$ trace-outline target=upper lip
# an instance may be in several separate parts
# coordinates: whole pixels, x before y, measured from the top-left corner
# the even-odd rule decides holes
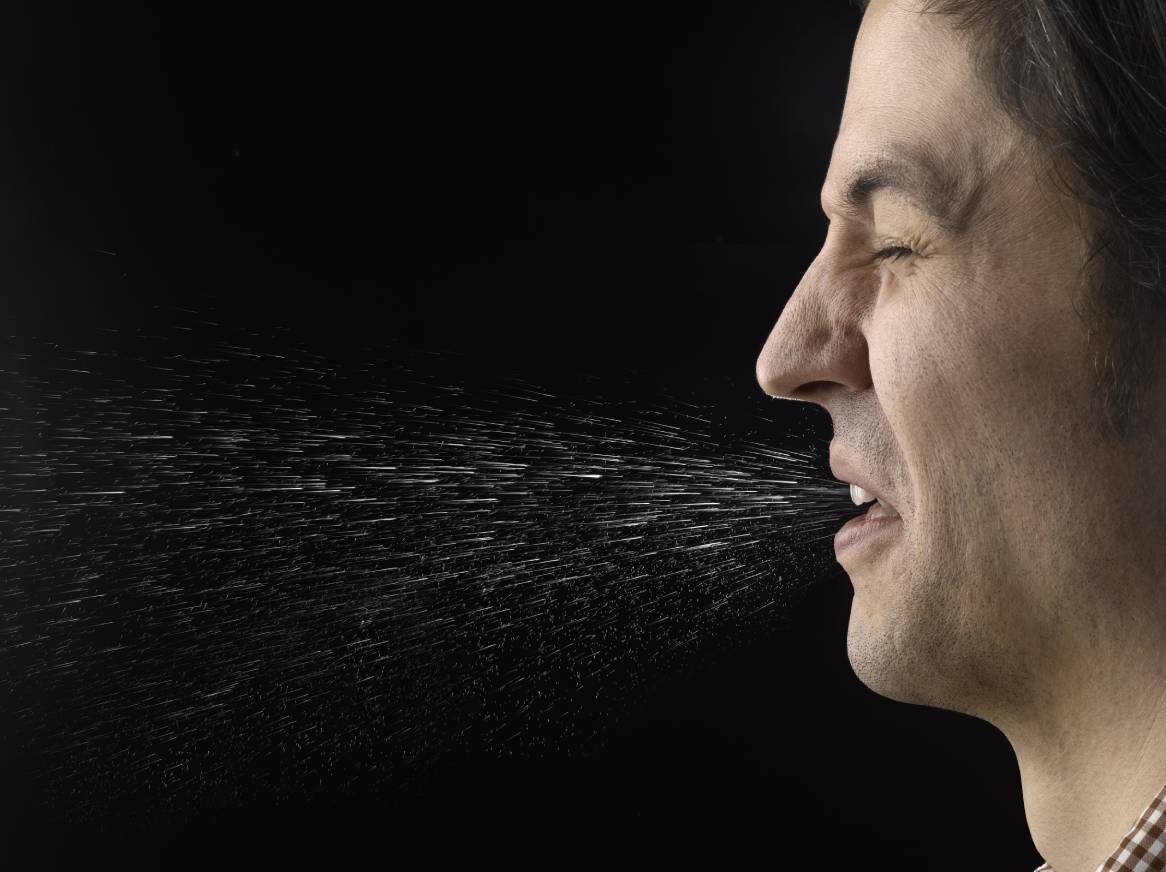
[[[883,488],[874,482],[872,477],[859,468],[851,459],[841,452],[836,450],[832,447],[830,453],[830,468],[833,475],[842,482],[856,485],[875,497],[884,505],[898,512],[897,508],[885,497]]]

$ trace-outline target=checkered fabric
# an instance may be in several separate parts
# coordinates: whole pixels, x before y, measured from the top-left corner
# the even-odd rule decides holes
[[[1163,788],[1143,813],[1137,824],[1125,835],[1115,852],[1098,867],[1096,872],[1164,872],[1166,868],[1166,787]],[[1034,872],[1056,872],[1049,864],[1043,864]]]

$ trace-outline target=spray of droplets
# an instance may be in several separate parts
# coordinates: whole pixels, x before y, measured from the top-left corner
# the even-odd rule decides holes
[[[845,505],[813,445],[782,451],[772,440],[718,434],[711,415],[677,401],[627,404],[563,397],[517,382],[474,390],[394,359],[335,362],[306,350],[233,339],[185,349],[180,334],[118,340],[114,350],[38,344],[11,353],[3,363],[3,476],[0,480],[0,676],[9,693],[8,712],[59,788],[95,808],[129,793],[179,803],[256,793],[269,796],[381,777],[396,764],[456,742],[507,748],[515,743],[576,743],[599,729],[613,694],[724,628],[776,620],[821,569],[821,541],[835,528]]]

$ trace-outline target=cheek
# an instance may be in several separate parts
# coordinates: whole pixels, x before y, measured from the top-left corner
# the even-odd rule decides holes
[[[1066,300],[1064,307],[1048,289],[1028,286],[1023,278],[1001,272],[995,281],[954,280],[929,284],[921,277],[881,298],[870,319],[868,334],[872,380],[906,468],[921,523],[931,531],[938,524],[951,524],[950,536],[967,537],[969,529],[978,529],[998,543],[1007,538],[1028,539],[1043,522],[1039,507],[1048,504],[1050,480],[1064,480],[1057,470],[1087,411],[1087,362],[1080,322]],[[972,514],[976,514],[978,527],[955,526]]]
[[[979,444],[992,437],[988,409],[1001,418],[1009,418],[1007,391],[1000,388],[1008,379],[1011,365],[999,346],[1010,344],[989,304],[970,305],[966,296],[917,278],[885,290],[874,311],[868,333],[872,379],[876,393],[908,461],[916,464],[945,455],[964,455],[948,450],[960,445]]]
[[[916,532],[934,542],[936,523],[949,516],[960,499],[961,484],[978,461],[968,454],[980,452],[989,434],[969,431],[977,428],[978,411],[990,402],[983,364],[969,338],[960,328],[961,321],[948,306],[925,306],[922,301],[895,297],[877,307],[868,333],[872,382],[903,465],[905,480],[902,485],[910,489]]]
[[[882,296],[874,311],[868,334],[873,382],[890,418],[896,416],[906,435],[919,427],[964,442],[975,440],[995,441],[1004,433],[1014,440],[1018,432],[1035,431],[1046,434],[1049,418],[1060,418],[1068,403],[1081,406],[1088,359],[1082,325],[1071,304],[1069,293],[1035,283],[1032,277],[995,269],[962,276],[954,274],[931,279],[921,273]]]

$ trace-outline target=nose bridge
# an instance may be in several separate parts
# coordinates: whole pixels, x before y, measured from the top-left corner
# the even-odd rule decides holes
[[[798,400],[812,400],[827,383],[855,390],[860,390],[870,385],[868,351],[863,330],[868,304],[861,291],[824,249],[806,271],[771,332],[757,360],[756,373],[759,384],[769,395]]]

